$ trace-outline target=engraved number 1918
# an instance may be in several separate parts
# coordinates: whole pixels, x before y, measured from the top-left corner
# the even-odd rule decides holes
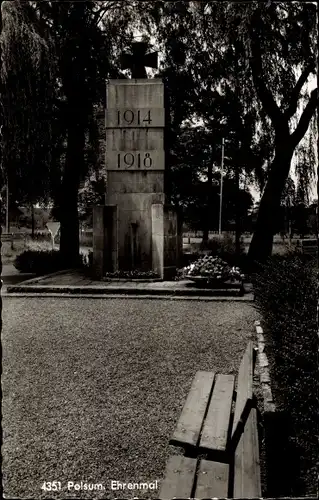
[[[150,153],[145,153],[144,158],[142,158],[141,153],[137,153],[137,156],[132,153],[127,153],[122,156],[121,153],[118,153],[118,168],[121,168],[121,159],[124,167],[129,168],[135,167],[136,168],[151,168],[152,164],[152,159],[150,155]]]

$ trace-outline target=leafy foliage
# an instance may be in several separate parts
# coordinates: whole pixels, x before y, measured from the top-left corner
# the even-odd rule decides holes
[[[78,204],[79,220],[85,222],[86,226],[93,227],[93,206],[97,205],[104,204],[105,200],[105,193],[106,189],[105,182],[105,178],[101,176],[97,178],[93,174],[85,183],[83,188],[80,188],[79,193]]]
[[[290,442],[295,444],[298,448],[298,454],[301,458],[301,479],[305,485],[288,493],[292,496],[308,496],[315,495],[317,450],[317,444],[315,438],[317,431],[316,415],[318,404],[317,349],[318,345],[316,317],[317,313],[318,290],[317,281],[317,267],[314,260],[306,256],[292,254],[286,257],[272,257],[262,268],[256,277],[255,288],[256,306],[261,313],[271,343],[270,347],[275,357],[274,376],[280,399],[277,403],[291,418],[291,429]]]
[[[2,131],[1,149],[2,165],[2,178],[9,178],[9,184],[11,195],[16,200],[34,202],[46,197],[49,193],[48,172],[52,157],[52,126],[51,119],[52,101],[54,82],[55,54],[52,40],[42,24],[38,20],[28,2],[10,2],[6,1],[1,4],[2,26],[0,42],[1,46],[1,93],[2,105],[1,109]]]
[[[98,168],[99,160],[98,150],[99,138],[96,110],[105,103],[105,78],[118,76],[118,71],[113,62],[114,46],[122,36],[124,42],[131,37],[126,35],[127,27],[125,8],[119,18],[119,2],[102,2],[100,8],[97,2],[89,1],[87,2],[50,2],[36,3],[35,8],[51,31],[57,55],[57,71],[60,94],[58,105],[58,119],[65,131],[65,144],[56,160],[60,173],[54,184],[56,210],[59,215],[61,223],[61,236],[60,249],[71,262],[79,252],[78,219],[78,193],[81,183]]]
[[[213,131],[207,130],[203,126],[191,127],[183,126],[180,131],[170,153],[170,164],[171,202],[183,209],[184,221],[191,227],[195,229],[203,229],[205,222],[211,230],[218,228],[220,181],[221,144],[217,143]],[[238,210],[237,203],[238,196],[240,217],[244,219],[252,205],[252,198],[249,192],[242,188],[237,188],[232,167],[232,155],[235,155],[235,150],[226,150],[231,156],[226,158],[224,168],[227,173],[224,178],[223,201],[223,220],[224,228],[234,219]],[[231,142],[227,145],[231,149]]]
[[[42,275],[50,273],[69,268],[69,263],[65,260],[60,252],[56,250],[47,251],[37,250],[26,250],[17,256],[14,262],[14,266],[21,272],[26,273],[34,273],[38,275]],[[73,267],[82,267],[83,263],[83,257],[79,256],[74,262]]]

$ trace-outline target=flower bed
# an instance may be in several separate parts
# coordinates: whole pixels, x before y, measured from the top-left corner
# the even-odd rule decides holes
[[[138,270],[126,271],[122,270],[124,271],[120,271],[110,272],[106,273],[104,279],[109,280],[150,280],[159,279],[159,276],[153,271],[146,271]]]
[[[238,267],[231,267],[219,257],[206,255],[198,259],[193,263],[179,270],[177,274],[177,279],[191,279],[196,283],[209,285],[213,286],[217,286],[221,284],[238,282],[242,284],[244,279],[244,276]]]

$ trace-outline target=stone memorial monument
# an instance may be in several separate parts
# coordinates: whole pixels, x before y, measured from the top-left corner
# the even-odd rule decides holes
[[[102,277],[107,272],[136,270],[156,272],[161,279],[173,274],[178,264],[181,251],[181,239],[178,224],[177,216],[173,208],[165,205],[164,180],[165,170],[164,137],[165,119],[164,96],[164,84],[160,78],[147,79],[145,66],[157,67],[157,53],[146,54],[147,44],[140,42],[133,44],[132,55],[126,53],[122,57],[122,69],[130,67],[132,71],[132,79],[109,80],[107,86],[106,135],[106,158],[107,180],[106,205],[94,207],[93,228],[93,263],[96,275]]]

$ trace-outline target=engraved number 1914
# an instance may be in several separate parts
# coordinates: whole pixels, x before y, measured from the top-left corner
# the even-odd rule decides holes
[[[120,110],[118,111],[117,116],[118,125],[120,125],[122,121],[129,125],[136,123],[139,125],[146,123],[146,124],[150,125],[152,121],[151,116],[151,111],[149,110],[148,109],[147,113],[142,115],[141,110],[134,111],[130,109],[128,109],[124,111],[124,112]]]

